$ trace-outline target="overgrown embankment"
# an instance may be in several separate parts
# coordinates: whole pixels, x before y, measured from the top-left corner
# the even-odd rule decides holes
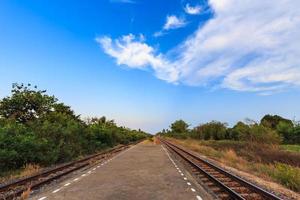
[[[252,146],[248,146],[247,144],[230,141],[200,141],[192,139],[180,139],[168,138],[171,140],[183,146],[199,153],[217,161],[228,166],[257,176],[266,180],[273,181],[282,185],[297,192],[300,192],[300,168],[292,164],[299,165],[300,154],[295,155],[288,152],[283,152],[279,149],[271,147],[269,148],[265,146],[260,148],[260,147],[255,148]],[[274,158],[280,157],[280,159],[283,159],[281,156],[284,154],[284,158],[284,162],[276,161],[272,158],[269,157],[272,151]]]
[[[50,166],[56,164],[70,161],[82,156],[89,154],[120,144],[126,144],[147,137],[146,133],[140,130],[133,130],[123,127],[118,126],[113,120],[107,120],[105,117],[82,120],[78,114],[77,116],[70,107],[60,102],[53,96],[46,94],[46,91],[39,90],[35,87],[33,88],[29,85],[22,85],[14,84],[11,95],[0,100],[0,178],[4,176],[20,174],[21,175],[29,175],[30,173],[38,171],[40,167]]]
[[[169,129],[165,129],[156,134],[174,140],[178,143],[183,145],[208,157],[214,159],[227,166],[233,167],[239,170],[253,174],[266,180],[273,181],[297,192],[300,192],[300,155],[299,151],[300,145],[300,123],[286,119],[276,115],[266,115],[258,122],[249,119],[245,122],[239,122],[231,128],[225,123],[214,121],[202,124],[190,129],[188,123],[182,120],[178,120],[171,124]]]

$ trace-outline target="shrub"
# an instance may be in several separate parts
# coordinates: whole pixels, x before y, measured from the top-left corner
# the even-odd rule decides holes
[[[50,96],[45,93],[46,91],[37,90],[37,88],[32,89],[28,86],[13,84],[12,96],[3,98],[0,102],[0,170],[1,174],[16,169],[20,169],[29,164],[44,166],[60,163],[72,160],[80,156],[92,153],[108,147],[112,147],[118,144],[124,144],[144,138],[148,135],[145,132],[132,130],[122,127],[117,126],[113,120],[108,120],[104,117],[99,118],[94,118],[88,122],[84,122],[77,116],[73,112],[70,107],[58,102],[54,96]]]
[[[269,171],[270,176],[277,180],[278,181],[282,184],[291,189],[297,192],[300,192],[300,168],[291,167],[290,165],[280,163],[276,163],[274,167],[274,169]]]
[[[213,121],[208,123],[200,125],[194,128],[193,133],[193,135],[195,138],[207,140],[213,139],[214,140],[218,140],[225,139],[226,135],[226,125],[227,124],[216,121]]]
[[[242,140],[250,142],[250,144],[278,144],[281,142],[281,138],[276,132],[269,128],[267,128],[261,125],[253,124],[255,125],[251,125],[250,128],[246,134],[242,134],[241,137]]]

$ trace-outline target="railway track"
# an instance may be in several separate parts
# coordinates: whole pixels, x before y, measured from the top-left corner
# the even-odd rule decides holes
[[[166,140],[160,138],[160,140],[170,151],[174,153],[187,163],[190,167],[193,174],[195,174],[200,182],[216,196],[216,198],[224,200],[273,200],[280,200],[282,199],[269,192],[229,172],[222,169],[214,164],[203,159],[191,152],[186,150],[185,149]]]
[[[127,145],[123,145],[106,151],[89,156],[82,159],[65,164],[59,166],[39,173],[32,176],[17,180],[4,184],[0,184],[0,200],[10,200],[19,199],[22,194],[27,191],[32,191],[37,189],[49,183],[75,171],[81,169],[85,167],[92,166],[97,163],[101,162],[128,148],[131,144]]]

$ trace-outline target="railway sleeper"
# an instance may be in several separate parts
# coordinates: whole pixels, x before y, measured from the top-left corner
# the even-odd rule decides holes
[[[222,183],[228,187],[233,188],[231,187],[236,187],[240,186],[240,184],[236,182],[226,182],[226,181]]]
[[[265,198],[260,195],[256,193],[252,193],[250,194],[241,194],[242,196],[243,197],[248,200],[264,200]]]

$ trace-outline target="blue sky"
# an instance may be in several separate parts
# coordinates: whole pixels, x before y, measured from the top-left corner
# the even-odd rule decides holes
[[[277,114],[290,118],[299,119],[300,111],[299,103],[300,69],[299,64],[300,48],[300,5],[292,0],[265,1],[255,0],[226,0],[222,1],[214,0],[163,0],[106,0],[94,1],[20,0],[5,0],[0,2],[0,97],[9,95],[11,84],[15,82],[32,83],[56,96],[84,117],[91,116],[105,116],[115,119],[117,123],[134,128],[140,128],[153,133],[167,127],[173,121],[180,118],[194,125],[212,120],[228,121],[230,125],[247,117],[258,121],[265,113]]]

